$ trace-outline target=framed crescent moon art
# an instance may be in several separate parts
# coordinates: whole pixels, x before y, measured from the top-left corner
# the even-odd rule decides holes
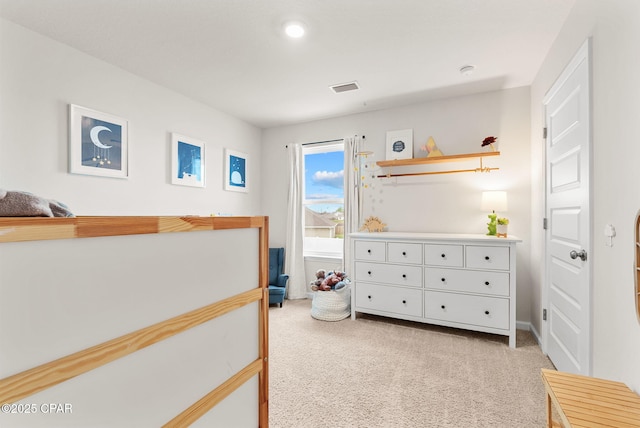
[[[121,178],[128,178],[128,121],[119,117],[71,104],[69,110],[69,173]]]

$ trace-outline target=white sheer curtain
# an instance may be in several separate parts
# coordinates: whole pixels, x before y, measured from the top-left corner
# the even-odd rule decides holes
[[[351,240],[348,235],[359,230],[362,214],[362,207],[360,189],[360,176],[361,174],[359,160],[360,147],[362,143],[362,138],[358,136],[350,137],[344,139],[344,160],[345,164],[344,183],[344,213],[345,211],[344,253],[343,257],[344,269],[349,276],[353,277],[354,272],[347,272],[351,265]]]
[[[289,168],[289,187],[288,204],[287,233],[285,251],[285,271],[289,276],[287,299],[299,299],[306,298],[307,289],[304,265],[304,255],[303,250],[304,230],[303,189],[303,179],[304,175],[303,164],[303,152],[301,144],[289,144],[288,148]]]

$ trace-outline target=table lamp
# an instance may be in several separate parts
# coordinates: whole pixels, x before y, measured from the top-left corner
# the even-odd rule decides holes
[[[488,224],[487,222],[488,230],[487,236],[496,236],[497,220],[497,216],[496,211],[502,212],[507,210],[507,195],[505,191],[482,191],[481,210],[486,211],[492,211],[492,213],[487,215],[490,220]]]

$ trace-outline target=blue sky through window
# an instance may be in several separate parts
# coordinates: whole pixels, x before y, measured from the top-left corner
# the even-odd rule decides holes
[[[344,151],[334,151],[331,152],[305,154],[305,198],[307,202],[327,200],[344,199],[344,190],[343,186],[344,178]],[[343,204],[320,203],[316,205],[309,205],[309,208],[318,212],[333,212],[338,208],[343,206]]]

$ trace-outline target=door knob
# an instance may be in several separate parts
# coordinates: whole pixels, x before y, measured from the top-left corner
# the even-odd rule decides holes
[[[586,261],[587,259],[587,254],[585,250],[583,250],[577,251],[573,250],[570,252],[570,256],[573,260],[574,259],[580,258],[582,261]]]

